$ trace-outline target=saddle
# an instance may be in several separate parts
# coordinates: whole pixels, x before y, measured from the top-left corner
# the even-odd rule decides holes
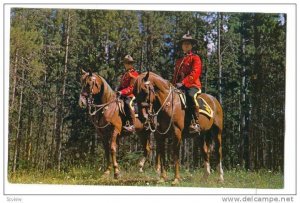
[[[138,117],[138,112],[137,114],[138,110],[138,107],[134,96],[130,103],[130,104],[131,111],[132,109],[134,113],[135,111],[135,117]],[[124,108],[124,104],[125,105],[123,100],[119,100],[118,105],[119,107],[119,111],[121,112],[121,115],[122,113],[125,117],[126,115]]]
[[[205,100],[205,99],[202,98],[200,94],[199,96],[196,97],[195,102],[198,107],[199,105],[199,113],[201,113],[209,117],[210,118],[214,117],[213,116],[213,112],[214,113],[212,109]]]
[[[175,92],[179,95],[183,109],[186,109],[187,107],[186,101],[186,97],[183,91],[179,89],[175,89]]]
[[[214,113],[212,109],[205,100],[201,96],[201,90],[199,90],[194,96],[194,101],[197,107],[198,105],[199,109],[199,113],[203,114],[211,118],[213,117],[213,113]],[[187,108],[186,97],[183,91],[180,90],[176,90],[179,95],[181,102],[182,105],[185,110]]]
[[[135,116],[137,119],[138,115],[137,113],[138,111],[138,107],[135,97],[133,97],[130,103],[130,107],[133,112],[135,112]]]

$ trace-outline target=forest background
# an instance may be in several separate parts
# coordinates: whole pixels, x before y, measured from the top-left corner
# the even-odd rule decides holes
[[[223,164],[226,170],[243,169],[253,171],[262,169],[283,173],[284,167],[285,81],[286,47],[286,25],[287,19],[285,14],[255,13],[194,12],[150,11],[98,10],[45,9],[12,8],[11,12],[10,49],[9,122],[9,173],[13,174],[19,171],[68,171],[74,167],[101,168],[104,164],[102,145],[89,119],[86,110],[79,108],[78,103],[79,94],[81,89],[79,80],[82,68],[91,69],[104,77],[113,88],[117,86],[124,68],[122,62],[123,57],[129,53],[135,60],[134,66],[140,73],[149,69],[167,79],[172,79],[175,60],[182,54],[177,42],[188,30],[199,42],[193,50],[201,57],[203,64],[202,91],[214,95],[221,102],[224,112],[223,151],[224,157]],[[121,137],[118,155],[121,166],[126,169],[136,165],[142,149],[137,136]],[[187,170],[201,168],[201,160],[194,139],[185,139],[182,144],[180,157],[183,168]],[[168,152],[169,162],[171,156]]]

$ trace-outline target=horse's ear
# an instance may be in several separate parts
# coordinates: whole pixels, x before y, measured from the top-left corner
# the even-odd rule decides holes
[[[146,75],[143,79],[144,82],[148,81],[150,73],[150,71],[148,70]]]
[[[83,75],[87,73],[87,72],[82,69],[81,70],[81,71]]]
[[[89,72],[89,76],[92,76],[93,72],[92,74],[92,71],[90,67],[88,71]]]

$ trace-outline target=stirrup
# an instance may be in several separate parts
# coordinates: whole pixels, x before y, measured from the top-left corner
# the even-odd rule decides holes
[[[124,129],[129,132],[135,132],[135,126],[134,125],[130,125],[128,126],[123,126]]]
[[[127,120],[124,127],[130,127],[131,125],[129,120]]]
[[[197,123],[199,122],[197,122],[193,119],[190,126],[189,127],[189,133],[193,134],[194,133],[199,133],[200,131],[200,125]]]

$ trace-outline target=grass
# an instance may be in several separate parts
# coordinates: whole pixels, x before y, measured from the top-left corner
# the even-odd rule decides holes
[[[160,184],[157,183],[158,177],[153,169],[148,169],[143,173],[139,173],[137,169],[131,169],[127,171],[123,170],[121,172],[121,177],[117,180],[113,179],[113,174],[107,177],[102,176],[103,172],[97,171],[92,169],[80,168],[73,168],[67,172],[58,172],[51,170],[45,172],[21,170],[13,174],[9,174],[8,180],[10,183],[31,184],[54,184],[77,185],[102,185],[135,186],[171,186],[174,173],[172,171],[168,172],[168,178],[167,182]],[[200,181],[203,175],[203,169],[192,172],[186,171],[181,171],[181,181],[178,187],[196,187],[227,188],[250,188],[273,189],[282,189],[284,180],[282,173],[263,170],[255,172],[249,172],[242,170],[238,170],[224,171],[224,183],[217,183],[218,175],[216,171],[213,171],[207,182]]]

